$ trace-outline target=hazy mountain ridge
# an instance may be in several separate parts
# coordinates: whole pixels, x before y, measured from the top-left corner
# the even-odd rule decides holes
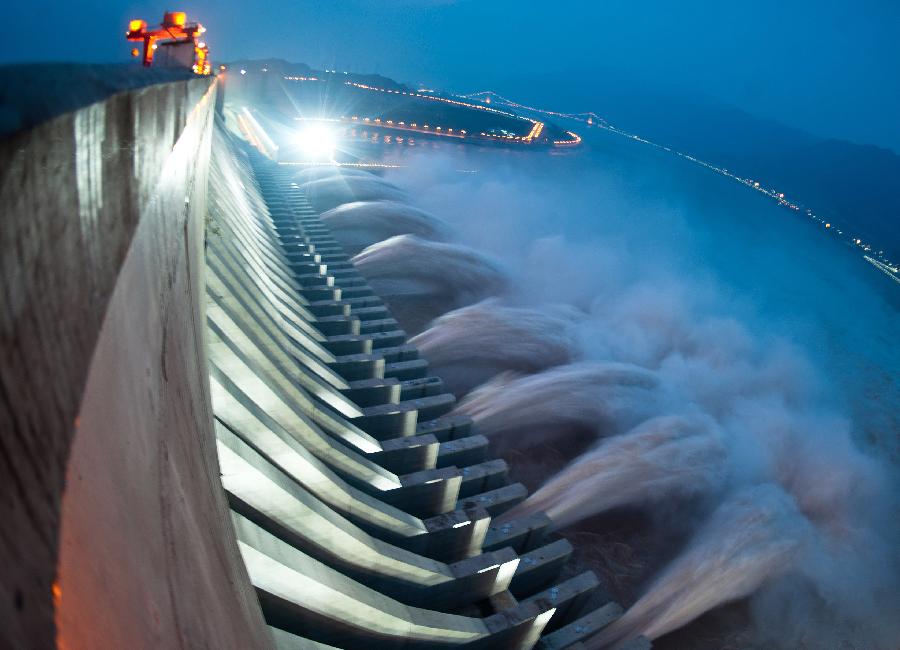
[[[651,86],[636,81],[585,70],[583,76],[591,81],[581,85],[563,84],[563,77],[544,77],[510,80],[500,90],[517,100],[516,88],[527,89],[519,101],[555,110],[576,111],[594,110],[617,127],[678,150],[785,193],[788,199],[798,202],[833,221],[849,234],[862,238],[877,250],[883,249],[894,262],[900,261],[900,156],[891,149],[821,136],[726,105],[711,97],[687,95],[682,89]]]
[[[755,117],[739,110],[697,107],[674,108],[670,102],[655,116],[634,111],[623,121],[613,120],[614,124],[728,170],[740,176],[757,180],[764,186],[784,192],[790,200],[798,202],[835,222],[841,228],[871,244],[875,250],[883,249],[894,262],[900,258],[900,183],[900,156],[890,150],[871,145],[863,145],[837,139],[825,139],[774,121]]]
[[[287,76],[320,76],[327,73],[323,70],[314,68],[304,63],[291,62],[278,58],[270,58],[268,59],[244,59],[232,61],[225,64],[230,68],[252,70],[257,71],[265,68],[270,72]],[[345,79],[384,88],[410,90],[409,87],[383,75],[347,71]]]

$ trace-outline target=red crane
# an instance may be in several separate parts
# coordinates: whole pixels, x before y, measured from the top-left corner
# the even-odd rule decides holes
[[[148,67],[153,64],[154,54],[161,53],[162,65],[168,67],[190,67],[196,74],[207,75],[212,71],[208,56],[209,52],[207,45],[199,38],[207,30],[198,22],[187,22],[186,12],[165,12],[161,26],[148,28],[146,21],[138,19],[129,21],[125,39],[143,43],[143,65]],[[141,53],[135,47],[132,51],[132,56],[137,56]]]

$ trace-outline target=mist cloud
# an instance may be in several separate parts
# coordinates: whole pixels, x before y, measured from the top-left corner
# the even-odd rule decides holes
[[[716,280],[717,269],[706,264],[687,243],[693,236],[689,217],[661,204],[640,211],[615,199],[604,172],[585,168],[584,178],[548,178],[543,169],[499,163],[490,173],[462,176],[451,172],[467,164],[434,154],[389,177],[430,211],[454,226],[461,244],[435,243],[409,236],[393,237],[364,251],[355,261],[387,300],[416,305],[414,332],[430,327],[415,340],[436,366],[458,374],[453,380],[460,393],[471,391],[459,405],[500,450],[524,456],[528,449],[553,450],[561,460],[528,468],[538,472],[536,492],[520,509],[545,508],[563,529],[619,505],[659,510],[690,508],[683,518],[694,529],[684,547],[667,565],[657,568],[622,621],[590,644],[598,648],[637,633],[656,638],[731,600],[749,597],[759,643],[787,648],[816,639],[843,640],[865,648],[889,647],[899,632],[889,604],[898,602],[894,484],[883,464],[861,450],[853,437],[855,424],[822,371],[823,361],[781,334],[768,331],[771,321]],[[606,237],[574,238],[572,232],[603,219]],[[558,317],[561,302],[578,317]],[[453,312],[486,296],[495,300]],[[741,243],[722,239],[721,251]],[[661,182],[651,171],[643,184]],[[471,376],[457,370],[474,366]]]

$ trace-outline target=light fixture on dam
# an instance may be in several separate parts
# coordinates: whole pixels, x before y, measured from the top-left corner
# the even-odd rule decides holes
[[[310,160],[324,160],[331,161],[334,157],[336,146],[336,137],[334,131],[327,124],[320,122],[309,122],[302,127],[297,136],[296,142],[304,157]]]

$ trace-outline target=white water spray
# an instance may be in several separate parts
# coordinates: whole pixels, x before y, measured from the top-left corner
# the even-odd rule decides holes
[[[619,619],[585,644],[590,650],[614,647],[616,643],[640,635],[655,639],[684,625],[714,607],[747,596],[764,584],[787,570],[809,534],[808,524],[797,510],[791,497],[774,484],[764,484],[740,491],[719,506],[682,554],[650,585],[645,594]]]
[[[611,435],[630,428],[660,408],[659,381],[652,372],[629,364],[582,362],[552,368],[541,373],[524,377],[504,374],[473,391],[460,403],[455,412],[472,416],[480,432],[492,438],[512,437],[517,448],[524,448],[549,441],[562,442],[567,436],[587,432],[595,436]]]
[[[460,397],[501,372],[533,373],[571,362],[577,354],[577,344],[571,327],[579,315],[576,310],[560,305],[540,310],[507,306],[491,299],[446,314],[435,320],[427,330],[411,339],[411,343],[417,346],[436,374],[442,378],[448,390]]]
[[[396,317],[409,333],[420,332],[432,319],[446,312],[503,292],[507,285],[507,277],[498,264],[483,254],[462,245],[429,241],[412,235],[399,235],[368,247],[352,259],[356,267],[368,280],[375,292],[386,300]]]
[[[556,529],[568,527],[582,520],[620,506],[659,503],[668,499],[707,495],[723,483],[726,454],[720,433],[711,419],[699,417],[663,416],[648,420],[625,434],[605,440],[597,447],[583,454],[529,497],[526,501],[504,515],[505,520],[543,511],[550,516]]]
[[[311,204],[317,211],[322,212],[332,209],[342,204],[357,201],[388,200],[403,201],[406,195],[396,187],[372,174],[363,176],[342,174],[310,181],[301,186]]]
[[[403,203],[395,201],[359,201],[340,205],[322,214],[321,219],[349,255],[354,255],[366,247],[394,236],[408,234],[427,240],[440,241],[446,240],[449,235],[449,228],[446,223],[429,214]]]

